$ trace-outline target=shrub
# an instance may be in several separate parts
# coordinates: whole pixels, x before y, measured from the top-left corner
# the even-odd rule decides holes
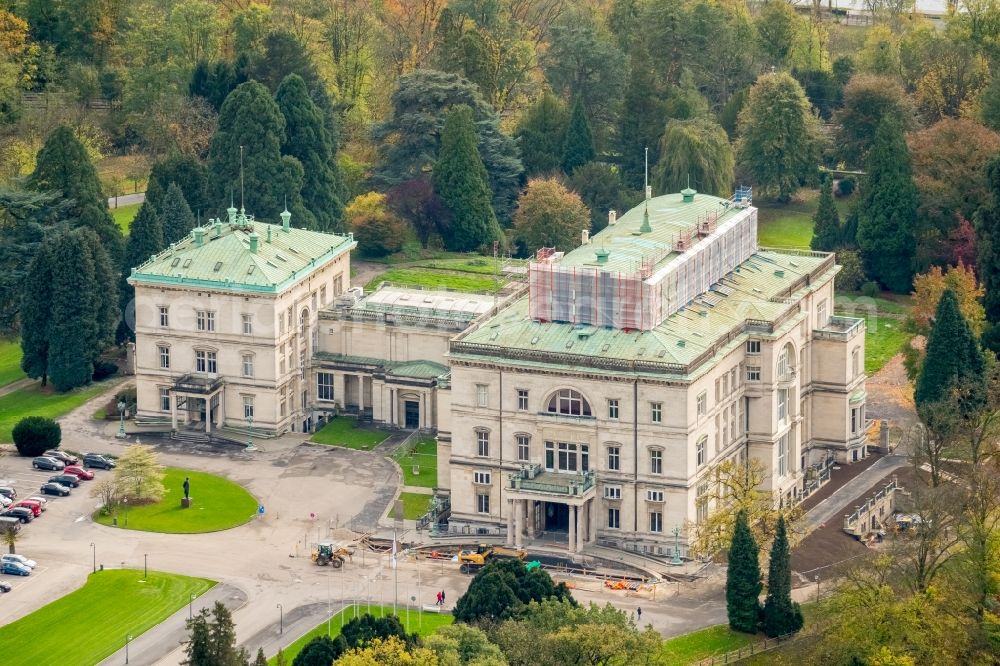
[[[865,282],[861,289],[862,296],[873,298],[880,296],[881,290],[878,283],[874,281]]]
[[[99,360],[94,362],[94,369],[92,377],[94,381],[99,381],[113,375],[118,371],[118,367],[115,363],[101,360]]]
[[[865,281],[865,277],[861,260],[858,252],[851,250],[843,250],[836,253],[837,262],[841,265],[841,270],[837,275],[835,279],[835,286],[838,291],[855,292],[861,288]]]
[[[394,215],[386,212],[375,212],[360,215],[352,221],[351,227],[360,252],[363,256],[380,257],[397,252],[401,249],[406,226]]]
[[[856,188],[856,180],[851,177],[845,177],[838,182],[837,191],[836,190],[837,195],[843,197],[850,196]]]
[[[61,441],[61,426],[50,418],[35,416],[30,416],[22,419],[17,423],[12,432],[12,437],[20,456],[32,457],[40,455],[49,449],[57,448]]]

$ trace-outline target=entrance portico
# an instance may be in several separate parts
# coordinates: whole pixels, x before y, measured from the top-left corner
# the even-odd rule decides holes
[[[596,541],[596,513],[594,505],[596,493],[593,473],[571,474],[542,471],[541,465],[531,465],[511,475],[507,495],[508,500],[507,525],[507,545],[518,547],[524,546],[524,537],[533,538],[544,530],[560,531],[564,521],[568,532],[567,546],[570,553],[581,552],[585,544]]]
[[[176,381],[170,393],[171,427],[175,432],[178,428],[178,410],[184,408],[188,414],[197,410],[200,420],[204,420],[206,433],[211,433],[213,422],[217,429],[224,424],[224,401],[222,397],[224,389],[224,381],[219,377],[205,376],[189,374],[183,376]],[[183,421],[187,423],[189,417],[185,416]]]

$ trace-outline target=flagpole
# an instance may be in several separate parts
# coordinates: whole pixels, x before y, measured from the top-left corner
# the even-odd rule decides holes
[[[393,604],[394,614],[398,615],[397,601],[398,597],[398,578],[397,555],[397,549],[396,532],[394,528],[393,536],[392,555],[392,566],[394,570],[394,593]]]

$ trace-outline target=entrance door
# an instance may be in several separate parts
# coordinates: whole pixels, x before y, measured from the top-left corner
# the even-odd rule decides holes
[[[412,429],[419,428],[419,401],[404,400],[405,428]]]
[[[203,422],[206,420],[206,399],[199,399],[199,420]]]
[[[545,502],[545,531],[568,531],[569,523],[569,510],[568,505],[559,503]]]

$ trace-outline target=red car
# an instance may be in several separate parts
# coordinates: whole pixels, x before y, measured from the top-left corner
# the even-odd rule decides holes
[[[95,477],[94,473],[79,466],[67,466],[62,472],[65,474],[70,474],[75,476],[82,480],[91,480]]]
[[[38,517],[42,512],[43,509],[41,503],[33,500],[21,500],[12,505],[12,507],[22,507],[31,510],[34,517]]]

